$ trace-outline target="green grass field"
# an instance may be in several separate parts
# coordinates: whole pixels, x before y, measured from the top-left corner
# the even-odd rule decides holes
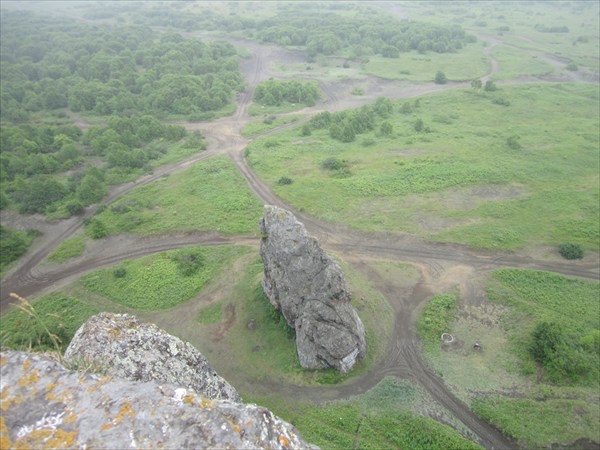
[[[183,172],[140,187],[119,199],[97,216],[95,220],[101,221],[109,234],[128,232],[140,234],[157,234],[171,232],[200,231],[215,231],[225,234],[249,234],[257,231],[257,224],[262,212],[262,205],[250,192],[242,176],[227,157],[218,157],[196,164]]]
[[[417,405],[426,401],[417,388],[409,382],[387,377],[369,391],[343,401],[329,402],[317,406],[299,401],[291,402],[272,397],[252,398],[251,400],[265,406],[298,428],[305,440],[327,449],[341,449],[358,448],[371,449],[394,448],[427,449],[479,449],[480,447],[462,437],[448,426],[411,412]]]
[[[500,269],[489,274],[486,281],[489,300],[480,305],[460,305],[452,316],[443,322],[439,313],[427,323],[431,329],[438,323],[445,322],[443,327],[454,336],[457,344],[442,351],[438,335],[436,345],[434,341],[441,328],[430,336],[423,334],[425,356],[431,366],[461,399],[471,406],[474,412],[491,422],[526,448],[548,447],[552,444],[568,445],[580,438],[598,442],[598,419],[600,415],[600,406],[597,401],[599,354],[597,348],[587,355],[596,362],[589,365],[587,373],[577,379],[551,382],[546,378],[546,371],[536,364],[528,350],[532,332],[537,322],[548,321],[560,323],[569,335],[581,336],[582,342],[597,340],[600,312],[598,301],[600,291],[598,282],[585,281],[545,272],[511,269]],[[436,296],[426,307],[418,323],[421,332],[427,318],[435,310],[440,297]],[[479,342],[483,350],[477,351],[472,348],[473,342]]]
[[[295,115],[275,116],[270,116],[266,115],[265,119],[258,121],[253,121],[247,124],[243,129],[241,133],[244,136],[254,136],[259,135],[266,132],[283,125],[294,122],[298,121],[300,116]]]
[[[72,297],[59,293],[54,293],[27,304],[22,303],[3,315],[0,324],[0,346],[22,350],[64,350],[80,326],[91,316],[100,312],[97,308],[86,304]],[[60,348],[56,348],[49,333],[56,336]]]
[[[416,52],[401,53],[399,58],[386,58],[379,56],[372,56],[367,63],[363,65],[364,73],[387,79],[398,80],[406,80],[420,82],[433,82],[436,72],[440,70],[444,72],[448,80],[455,81],[471,80],[486,75],[490,68],[490,60],[482,54],[482,43],[474,43],[467,46],[457,53],[434,53],[420,54]]]
[[[494,80],[503,80],[527,76],[540,76],[552,73],[554,71],[553,67],[540,56],[529,54],[523,50],[512,47],[502,45],[496,47],[491,50],[491,55],[498,63],[498,72],[493,75]]]
[[[86,239],[85,236],[79,235],[70,238],[62,242],[52,252],[48,257],[48,260],[55,263],[62,263],[72,258],[79,256],[84,252],[85,248],[85,243]]]
[[[147,310],[167,309],[189,300],[211,281],[216,274],[247,250],[243,247],[228,246],[189,248],[162,253],[124,262],[114,267],[99,270],[83,277],[80,281],[85,288],[108,299],[112,302],[136,309]]]
[[[511,249],[541,245],[557,246],[562,243],[572,241],[597,252],[599,239],[598,204],[599,169],[598,146],[598,92],[594,86],[555,84],[531,85],[504,87],[497,92],[485,93],[472,89],[456,90],[421,97],[418,106],[409,114],[395,113],[389,120],[393,127],[392,137],[381,137],[374,132],[358,135],[354,143],[347,144],[331,139],[327,130],[314,130],[309,140],[299,139],[300,129],[293,129],[256,141],[249,146],[248,159],[253,168],[275,193],[299,209],[329,221],[343,223],[365,231],[409,232],[434,240],[456,242],[482,248]],[[346,161],[347,172],[339,173],[322,169],[319,164],[330,156]],[[416,132],[413,125],[419,117],[430,132]],[[294,184],[281,186],[276,183],[283,176],[291,178]],[[507,142],[513,136],[521,148],[511,148]]]

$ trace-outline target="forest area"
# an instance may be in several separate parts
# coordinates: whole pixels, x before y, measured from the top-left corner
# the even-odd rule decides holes
[[[0,347],[8,349],[63,353],[79,326],[99,311],[133,314],[196,346],[219,373],[238,389],[245,401],[264,406],[296,427],[305,440],[323,448],[407,448],[411,449],[522,448],[598,449],[600,442],[600,304],[600,81],[598,3],[582,1],[551,2],[391,1],[375,2],[27,1],[6,0],[0,6],[0,264],[1,286]],[[367,351],[350,373],[302,369],[295,348],[295,332],[263,293],[259,222],[268,203],[291,210],[343,270],[367,336]]]

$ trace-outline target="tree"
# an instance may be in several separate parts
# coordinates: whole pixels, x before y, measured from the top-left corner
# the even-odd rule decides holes
[[[418,118],[414,125],[414,127],[415,131],[419,132],[423,131],[424,127],[424,123],[422,119]]]
[[[479,79],[475,79],[471,81],[471,87],[475,89],[481,89],[482,87],[482,81]]]
[[[564,334],[560,325],[553,322],[539,322],[536,326],[532,333],[532,340],[529,347],[529,350],[534,360],[540,363],[545,364],[553,359],[556,352],[564,340]]]
[[[440,71],[438,71],[435,76],[435,80],[434,80],[436,84],[446,84],[448,80],[444,72]]]
[[[487,80],[485,84],[484,89],[487,92],[497,91],[497,87],[495,83],[491,80]]]
[[[389,122],[385,121],[381,123],[380,130],[380,134],[383,136],[390,136],[393,132],[393,127]]]

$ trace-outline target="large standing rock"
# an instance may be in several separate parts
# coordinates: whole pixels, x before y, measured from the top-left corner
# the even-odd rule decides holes
[[[260,226],[263,237],[261,241],[260,252],[264,265],[264,273],[263,288],[272,305],[281,311],[290,326],[296,329],[297,350],[302,368],[317,369],[334,367],[343,372],[350,370],[360,356],[366,352],[365,333],[363,324],[350,303],[351,295],[338,264],[325,254],[314,237],[308,235],[303,224],[297,221],[293,214],[281,208],[266,205]]]
[[[112,449],[143,448],[198,449],[204,448],[267,449],[297,449],[316,448],[302,440],[294,427],[275,416],[267,409],[251,404],[246,405],[225,400],[211,400],[185,388],[153,381],[144,383],[68,370],[46,356],[19,352],[2,352],[0,356],[0,367],[2,407],[0,411],[0,448],[95,448]]]
[[[76,333],[65,353],[67,359],[80,358],[86,360],[95,360],[112,375],[134,381],[155,381],[169,383],[191,389],[211,399],[225,399],[240,402],[240,397],[234,388],[211,368],[203,355],[190,344],[165,332],[153,324],[143,323],[133,316],[125,314],[101,313],[85,322]]]

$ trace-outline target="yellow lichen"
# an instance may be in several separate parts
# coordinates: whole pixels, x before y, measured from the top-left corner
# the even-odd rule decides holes
[[[206,398],[202,398],[201,405],[202,408],[211,408],[212,406],[212,400]]]
[[[116,423],[118,423],[122,422],[125,417],[134,417],[135,414],[133,409],[129,401],[126,401],[123,405],[120,410],[117,414],[115,418]]]
[[[23,369],[26,370],[30,368],[28,367],[30,367],[32,363],[31,360],[27,359],[23,362]]]
[[[9,358],[6,356],[0,356],[0,367],[5,365]]]
[[[4,420],[4,417],[0,416],[0,449],[8,449],[12,447],[12,442],[9,436],[9,433]]]
[[[70,432],[60,429],[51,430],[47,429],[41,430],[34,430],[16,441],[14,446],[17,448],[41,447],[46,448],[71,448],[76,445],[77,431]]]
[[[288,438],[283,435],[280,435],[279,437],[279,441],[283,447],[288,447],[290,444],[290,442]]]
[[[37,369],[32,370],[29,374],[25,373],[18,381],[19,386],[24,387],[29,387],[31,384],[36,383],[39,381],[39,373]],[[28,361],[27,359],[26,364]]]
[[[182,402],[188,404],[193,404],[194,402],[194,397],[191,395],[187,395],[183,397]]]
[[[65,419],[64,418],[64,423],[73,423],[77,418],[76,414],[72,412],[69,412]]]
[[[18,396],[9,397],[9,392],[8,388],[5,387],[0,394],[0,408],[4,411],[8,411],[9,408],[14,404],[18,404],[22,402],[22,397]]]
[[[103,431],[107,430],[113,427],[113,424],[109,422],[109,423],[106,424],[101,427],[100,430]]]

